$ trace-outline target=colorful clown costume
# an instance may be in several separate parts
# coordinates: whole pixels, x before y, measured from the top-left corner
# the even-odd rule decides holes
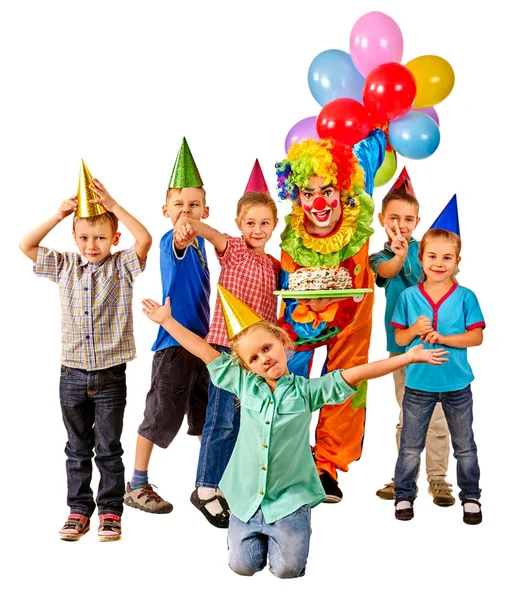
[[[331,140],[307,140],[291,146],[286,159],[276,165],[281,198],[290,198],[293,202],[293,211],[285,217],[286,227],[282,234],[281,289],[288,289],[288,275],[301,267],[328,266],[342,266],[348,269],[354,288],[374,288],[374,279],[368,261],[368,248],[374,209],[372,197],[374,177],[383,160],[387,141],[383,131],[376,129],[351,150]],[[314,310],[314,303],[303,304],[294,299],[284,299],[280,323],[292,337],[297,351],[289,363],[290,372],[309,377],[315,347],[327,345],[327,358],[323,367],[323,373],[367,363],[372,322],[373,293],[368,293],[361,297],[333,298],[330,304]],[[337,481],[336,470],[347,471],[349,463],[360,458],[364,433],[367,382],[361,382],[356,393],[349,402],[341,405],[324,406],[321,410],[316,431],[314,455],[318,471],[327,473]],[[312,219],[324,219],[329,210],[339,215],[332,231],[324,236],[310,234]],[[311,177],[324,179],[319,194],[309,206],[299,199],[309,188]],[[333,201],[323,190],[329,187],[337,192]]]

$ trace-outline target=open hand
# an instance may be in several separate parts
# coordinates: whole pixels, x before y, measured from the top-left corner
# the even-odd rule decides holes
[[[436,365],[440,365],[449,360],[445,356],[450,353],[442,348],[429,350],[425,350],[423,344],[422,344],[411,347],[406,353],[410,358],[412,363],[426,363]]]
[[[106,189],[101,182],[97,179],[93,179],[93,183],[88,186],[98,197],[98,199],[94,198],[90,199],[91,204],[95,204],[100,203],[107,211],[112,212],[119,204],[114,200]]]
[[[151,320],[161,325],[163,324],[165,320],[171,317],[171,310],[170,299],[171,298],[167,297],[163,306],[157,302],[150,299],[146,299],[142,300],[142,310],[145,315]]]

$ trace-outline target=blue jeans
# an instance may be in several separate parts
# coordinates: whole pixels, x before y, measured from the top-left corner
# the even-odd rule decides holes
[[[424,449],[429,423],[437,402],[441,403],[447,422],[457,463],[457,483],[460,490],[459,499],[474,498],[479,500],[481,492],[479,485],[480,473],[477,454],[477,449],[472,429],[473,416],[472,409],[473,404],[470,385],[463,389],[449,392],[427,392],[406,387],[403,399],[403,423],[400,448],[395,471],[395,498],[416,497],[416,479],[418,472],[421,453]]]
[[[232,570],[239,575],[250,576],[264,568],[268,559],[270,572],[280,578],[292,578],[304,576],[308,556],[311,531],[311,510],[309,505],[304,505],[291,514],[270,524],[266,523],[260,507],[246,524],[231,513],[229,522],[228,537],[229,565]]]
[[[66,465],[67,479],[67,503],[72,512],[90,517],[96,508],[90,484],[92,476],[92,460],[95,451],[95,462],[100,474],[97,498],[98,514],[112,513],[120,516],[123,511],[124,480],[123,451],[120,440],[123,426],[123,418],[126,402],[126,364],[122,363],[107,369],[90,371],[61,366],[60,387],[60,399],[62,415],[68,438],[65,449],[67,457]]]
[[[202,487],[217,488],[221,478],[229,461],[237,439],[240,420],[240,409],[239,402],[232,393],[216,387],[210,381],[208,392],[208,403],[206,413],[206,421],[203,428],[201,445],[196,477],[196,487]],[[214,346],[218,351],[230,353],[230,349],[222,346]]]

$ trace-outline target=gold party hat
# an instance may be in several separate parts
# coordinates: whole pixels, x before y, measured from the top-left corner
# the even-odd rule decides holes
[[[83,159],[82,162],[79,177],[78,189],[77,194],[78,208],[75,216],[84,218],[99,215],[107,212],[101,204],[93,204],[89,201],[92,199],[98,200],[98,196],[91,190],[89,186],[92,182],[92,176]]]
[[[171,176],[169,181],[168,188],[195,188],[203,186],[203,182],[188,145],[186,138],[183,137],[182,143],[177,157],[176,158]]]
[[[230,340],[236,335],[254,323],[264,320],[243,302],[237,298],[220,284],[218,284],[218,294],[220,299],[228,336]]]

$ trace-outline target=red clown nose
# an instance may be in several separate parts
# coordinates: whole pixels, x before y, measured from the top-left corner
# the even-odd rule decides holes
[[[320,196],[316,197],[313,203],[313,208],[318,211],[322,211],[326,208],[327,204],[324,197]]]

